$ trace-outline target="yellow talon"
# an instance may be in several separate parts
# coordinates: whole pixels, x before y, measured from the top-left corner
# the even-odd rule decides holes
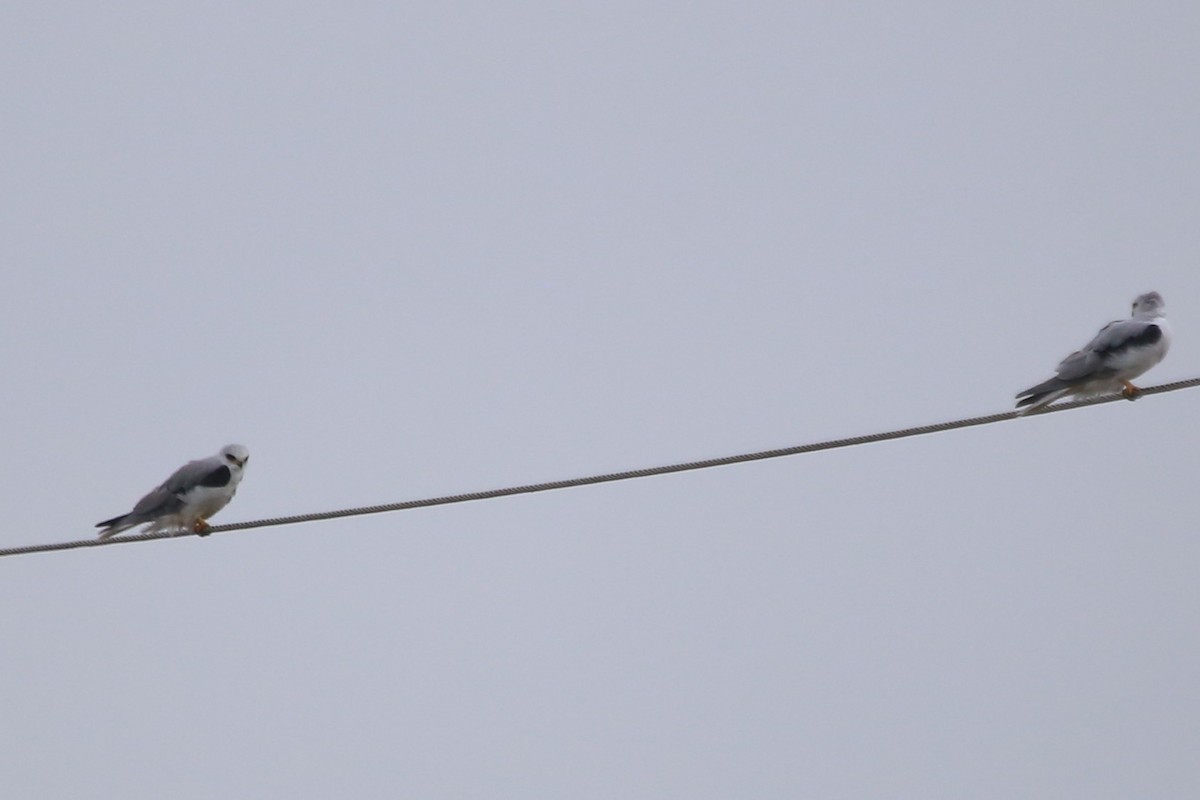
[[[1133,400],[1137,399],[1141,395],[1142,390],[1127,380],[1122,380],[1124,387],[1121,393],[1126,399]]]
[[[211,527],[207,521],[202,518],[198,518],[193,525],[193,531],[202,536],[206,535],[210,528]]]

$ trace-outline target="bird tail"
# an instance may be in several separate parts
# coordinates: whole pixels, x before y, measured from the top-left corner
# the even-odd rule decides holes
[[[1025,415],[1041,409],[1071,392],[1072,386],[1056,377],[1016,394],[1018,414]]]
[[[132,514],[126,514],[104,521],[97,523],[95,527],[104,528],[99,535],[99,540],[106,540],[124,531],[128,530],[141,524],[141,520],[131,520]]]

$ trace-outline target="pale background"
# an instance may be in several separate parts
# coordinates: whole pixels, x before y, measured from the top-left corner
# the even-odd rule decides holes
[[[183,463],[236,440],[253,452],[241,493],[216,523],[387,502],[784,446],[1002,410],[1147,289],[1165,294],[1176,345],[1146,384],[1200,375],[1200,6],[1192,2],[604,3],[7,3],[0,15],[3,291],[0,295],[3,547],[84,538]],[[1187,392],[881,445],[528,497],[234,534],[0,560],[0,766],[5,798],[1185,798],[1200,780],[1197,480],[1200,392]]]

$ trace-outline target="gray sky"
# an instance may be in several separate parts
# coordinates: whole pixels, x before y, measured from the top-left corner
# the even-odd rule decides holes
[[[83,538],[186,461],[242,441],[253,455],[238,497],[215,523],[387,502],[734,453],[998,411],[1150,288],[1165,295],[1176,344],[1146,384],[1199,375],[1200,8],[1193,3],[606,3],[583,4],[9,3],[0,14],[3,81],[0,339],[5,546]],[[863,448],[550,494],[236,534],[2,560],[0,773],[12,798],[368,798],[1171,798],[1189,795],[1200,779],[1195,492],[1200,435],[1194,391]]]

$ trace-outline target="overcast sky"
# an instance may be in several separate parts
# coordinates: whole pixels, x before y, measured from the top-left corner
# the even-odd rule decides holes
[[[404,500],[737,453],[1000,411],[1147,290],[1164,294],[1176,343],[1144,384],[1200,376],[1200,6],[1185,2],[605,3],[7,3],[1,13],[0,357],[4,439],[2,547],[85,538],[184,463],[239,441],[253,453],[238,495],[215,523]],[[13,798],[1081,798],[1185,798],[1200,781],[1197,476],[1200,394],[1194,390],[891,443],[568,491],[346,520],[0,560],[0,776]]]

